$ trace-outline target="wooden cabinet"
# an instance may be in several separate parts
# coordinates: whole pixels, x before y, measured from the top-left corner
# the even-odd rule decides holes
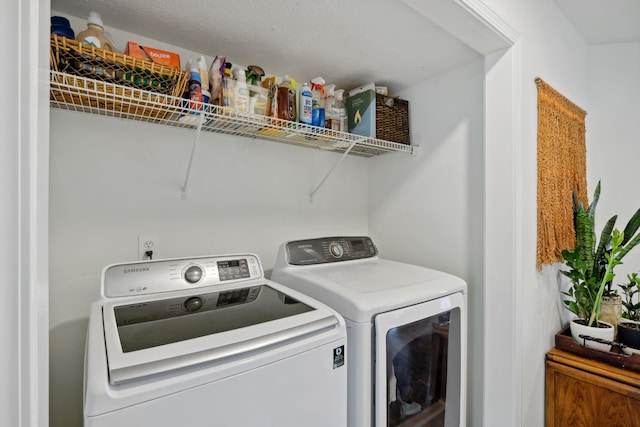
[[[618,368],[602,362],[592,360],[554,348],[547,354],[546,369],[546,427],[640,427],[640,373],[626,369]]]

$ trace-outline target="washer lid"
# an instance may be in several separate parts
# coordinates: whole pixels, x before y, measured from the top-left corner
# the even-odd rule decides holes
[[[312,299],[268,281],[263,280],[243,287],[233,287],[219,290],[210,288],[202,293],[178,292],[170,296],[143,296],[123,298],[103,305],[102,312],[110,382],[114,384],[203,363],[225,363],[249,356],[282,343],[299,340],[340,328],[342,322],[335,313]]]
[[[423,267],[378,258],[368,259],[309,266],[287,266],[273,271],[272,279],[321,301],[333,308],[346,318],[358,322],[369,322],[376,314],[415,304],[459,292],[466,293],[466,284],[462,279],[447,273]]]

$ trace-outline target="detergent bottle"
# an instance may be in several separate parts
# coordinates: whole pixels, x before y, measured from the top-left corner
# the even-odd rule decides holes
[[[87,22],[87,28],[76,36],[77,41],[110,51],[115,51],[113,44],[104,33],[103,23],[100,15],[96,12],[90,12]]]

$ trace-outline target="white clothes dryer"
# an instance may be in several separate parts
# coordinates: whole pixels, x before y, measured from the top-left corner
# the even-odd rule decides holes
[[[160,427],[233,426],[315,427],[346,426],[346,401],[347,369],[344,349],[346,336],[345,322],[338,313],[316,300],[264,278],[262,266],[256,254],[242,254],[139,262],[107,266],[102,272],[101,299],[91,306],[85,356],[84,391],[84,427],[120,427],[149,426]]]
[[[440,271],[379,258],[377,249],[370,237],[326,237],[286,242],[280,246],[271,278],[331,306],[345,318],[347,325],[348,377],[348,426],[355,427],[428,426],[456,427],[465,426],[466,411],[467,285],[462,279]]]

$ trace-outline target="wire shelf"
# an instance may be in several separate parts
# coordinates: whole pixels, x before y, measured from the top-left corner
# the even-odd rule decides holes
[[[413,154],[415,146],[403,144],[341,132],[263,116],[237,113],[222,107],[194,102],[173,96],[138,89],[55,71],[50,71],[50,103],[52,107],[81,112],[193,129],[201,125],[201,131],[255,138],[317,149],[326,150],[366,157],[370,157],[389,152],[401,152]]]

